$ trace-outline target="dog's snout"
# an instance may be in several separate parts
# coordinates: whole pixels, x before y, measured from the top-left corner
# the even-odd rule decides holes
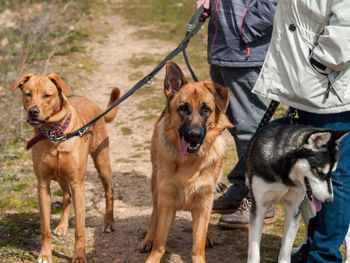
[[[189,131],[189,136],[191,140],[197,141],[201,139],[203,134],[202,130],[199,128],[194,128]]]
[[[329,204],[333,203],[334,199],[335,198],[331,197],[326,199],[325,200],[325,204]]]
[[[37,118],[39,116],[40,110],[38,107],[31,107],[28,111],[29,117],[32,118]]]

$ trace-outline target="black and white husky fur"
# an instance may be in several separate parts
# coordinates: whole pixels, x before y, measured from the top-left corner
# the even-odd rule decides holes
[[[301,212],[311,217],[322,208],[322,203],[333,203],[333,192],[331,178],[331,173],[336,169],[339,144],[341,140],[349,131],[339,131],[316,128],[299,124],[288,124],[288,120],[282,119],[273,122],[260,129],[253,137],[248,148],[246,158],[246,168],[250,185],[250,192],[252,203],[250,217],[248,263],[260,262],[260,246],[264,217],[269,207],[274,203],[283,202],[285,209],[285,217],[283,239],[278,259],[280,263],[290,262],[292,249],[299,223]]]

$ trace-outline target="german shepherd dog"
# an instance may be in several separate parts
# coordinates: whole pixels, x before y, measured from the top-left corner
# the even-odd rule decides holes
[[[213,193],[222,167],[224,154],[224,141],[220,135],[225,128],[233,126],[229,121],[225,114],[229,99],[229,90],[219,85],[208,82],[187,82],[180,68],[174,62],[168,62],[166,66],[166,73],[164,85],[164,92],[168,103],[155,125],[151,146],[151,159],[153,168],[151,182],[152,186],[153,208],[150,224],[147,234],[141,245],[141,252],[151,251],[150,255],[146,262],[159,262],[165,252],[166,242],[177,210],[191,210],[193,222],[193,237],[192,262],[205,262],[205,247],[207,236],[207,231],[213,200]],[[213,245],[213,239],[208,237],[211,245]]]
[[[27,144],[27,149],[32,147],[32,156],[34,172],[38,181],[38,192],[40,211],[42,246],[38,259],[38,263],[52,263],[52,248],[51,241],[52,237],[50,225],[50,208],[51,201],[50,184],[52,180],[57,181],[61,187],[63,196],[63,212],[61,220],[53,233],[59,236],[63,236],[67,233],[69,217],[72,201],[74,206],[76,227],[75,236],[75,249],[73,259],[73,263],[83,263],[87,262],[85,254],[85,215],[84,192],[84,178],[86,174],[88,154],[91,155],[105,190],[106,208],[103,230],[108,233],[114,229],[113,205],[113,192],[111,180],[112,173],[110,164],[108,134],[105,123],[113,120],[117,112],[117,108],[113,109],[90,128],[86,136],[74,137],[68,140],[52,142],[47,138],[49,134],[55,134],[59,136],[73,131],[83,126],[88,121],[99,115],[103,111],[96,104],[84,97],[73,97],[69,99],[65,96],[70,94],[70,89],[57,74],[41,75],[25,74],[13,85],[13,90],[20,89],[22,93],[22,102],[27,114],[27,121],[34,129],[35,137]],[[116,88],[111,91],[109,106],[120,97],[120,90]]]
[[[285,214],[284,230],[278,262],[290,262],[292,249],[299,223],[301,211],[304,215],[315,216],[314,211],[320,211],[323,203],[333,203],[333,192],[331,178],[331,173],[336,169],[339,144],[342,139],[349,131],[340,131],[316,128],[299,124],[287,124],[285,118],[271,123],[256,132],[249,145],[246,156],[246,167],[250,185],[252,204],[250,217],[248,263],[260,262],[260,244],[264,217],[268,208],[275,202],[284,202]]]

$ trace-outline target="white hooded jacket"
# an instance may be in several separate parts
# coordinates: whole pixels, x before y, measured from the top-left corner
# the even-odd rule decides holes
[[[253,92],[301,110],[316,113],[334,113],[350,111],[350,0],[278,0],[274,21],[272,37],[269,49],[259,77],[254,88]]]

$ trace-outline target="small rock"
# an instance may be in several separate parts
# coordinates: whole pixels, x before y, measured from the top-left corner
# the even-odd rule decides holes
[[[6,47],[9,43],[8,38],[6,37],[2,39],[1,44],[2,47]]]

